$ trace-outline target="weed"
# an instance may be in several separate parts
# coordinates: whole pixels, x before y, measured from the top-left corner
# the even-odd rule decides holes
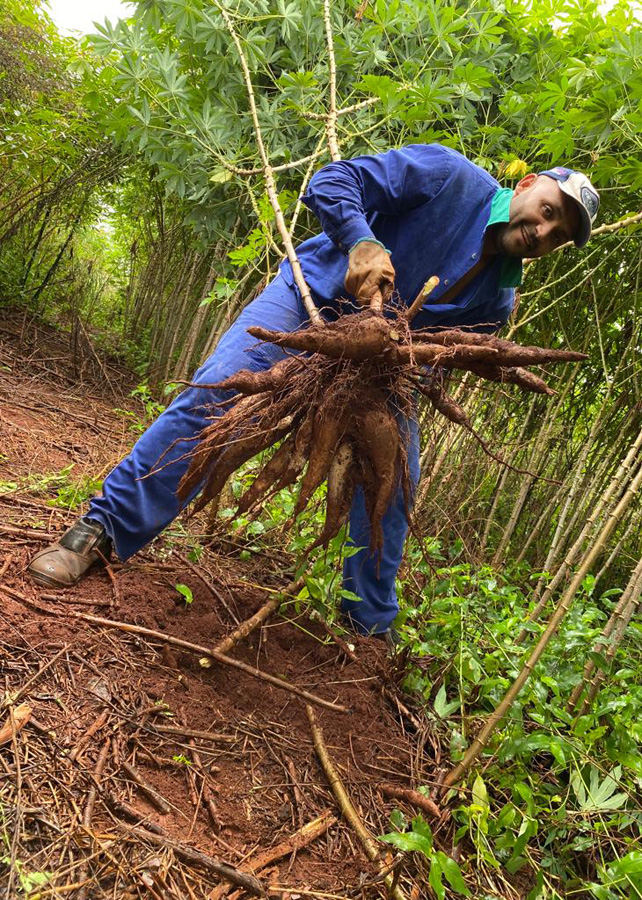
[[[78,479],[73,478],[72,473],[75,464],[71,463],[60,470],[52,473],[32,473],[21,478],[17,481],[0,481],[0,494],[25,492],[35,495],[51,494],[55,490],[55,495],[47,500],[48,505],[71,510],[75,509],[92,497],[102,487],[102,480],[84,474]]]
[[[142,405],[143,415],[121,408],[113,408],[113,412],[118,414],[129,420],[129,431],[136,435],[142,434],[149,426],[165,409],[166,405],[154,399],[147,381],[142,381],[130,392],[130,396],[135,399]],[[175,389],[176,385],[172,384],[167,386],[166,393]]]
[[[188,605],[192,604],[193,600],[193,594],[191,589],[187,585],[180,583],[175,584],[175,589],[183,596],[185,604]]]

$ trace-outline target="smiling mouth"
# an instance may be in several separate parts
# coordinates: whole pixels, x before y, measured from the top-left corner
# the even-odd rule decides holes
[[[529,235],[525,227],[521,225],[521,231],[524,243],[529,251],[533,251],[534,247],[532,239]]]

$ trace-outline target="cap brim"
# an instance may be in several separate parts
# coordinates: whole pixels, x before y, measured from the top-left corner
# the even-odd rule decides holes
[[[578,231],[573,240],[576,247],[581,248],[587,244],[590,238],[592,229],[592,223],[587,209],[581,204],[570,190],[566,186],[565,182],[558,181],[558,185],[561,191],[565,193],[574,203],[580,214],[580,225]]]

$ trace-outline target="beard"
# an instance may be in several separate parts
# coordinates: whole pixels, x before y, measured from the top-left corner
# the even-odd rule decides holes
[[[529,248],[522,230],[522,226],[508,222],[499,226],[495,236],[495,245],[499,254],[512,258],[520,259],[526,256],[532,256],[536,255],[536,248]]]

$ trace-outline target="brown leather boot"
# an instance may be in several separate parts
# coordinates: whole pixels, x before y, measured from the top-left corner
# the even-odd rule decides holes
[[[75,585],[88,571],[93,565],[102,562],[102,557],[109,558],[111,550],[111,540],[100,523],[87,517],[81,517],[59,540],[36,554],[31,561],[27,571],[36,582],[51,587],[66,587]]]

